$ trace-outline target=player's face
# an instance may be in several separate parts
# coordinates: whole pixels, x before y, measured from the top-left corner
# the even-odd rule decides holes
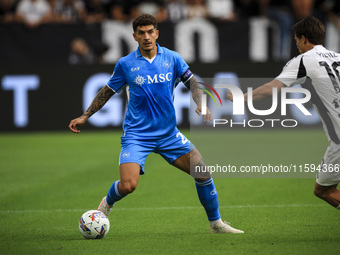
[[[133,34],[134,38],[138,43],[141,54],[146,53],[157,50],[156,45],[156,40],[158,39],[159,31],[155,29],[156,28],[152,25],[149,25],[145,26],[138,26],[135,33]]]

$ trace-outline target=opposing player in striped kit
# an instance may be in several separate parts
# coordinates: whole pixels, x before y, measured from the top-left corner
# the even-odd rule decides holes
[[[319,115],[323,123],[324,130],[330,143],[319,167],[314,188],[314,194],[336,208],[340,210],[340,190],[336,187],[340,181],[340,77],[339,73],[340,67],[340,54],[329,50],[322,46],[325,38],[325,27],[319,20],[314,17],[306,17],[293,26],[297,48],[301,54],[289,61],[285,66],[280,75],[270,82],[259,87],[253,91],[252,96],[254,101],[262,99],[272,95],[273,87],[279,91],[286,86],[288,87],[299,84],[310,91],[311,95],[311,100]],[[232,93],[229,91],[227,95],[228,99],[232,100]],[[247,93],[243,96],[247,100]],[[305,81],[309,79],[311,83]]]

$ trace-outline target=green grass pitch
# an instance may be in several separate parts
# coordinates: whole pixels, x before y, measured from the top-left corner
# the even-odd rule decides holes
[[[56,133],[46,133],[0,134],[0,254],[338,254],[340,247],[340,212],[314,196],[313,192],[314,178],[214,178],[219,195],[220,211],[223,219],[230,222],[232,226],[244,230],[245,234],[234,235],[230,234],[216,235],[209,234],[209,227],[205,213],[198,200],[193,179],[170,166],[159,155],[151,154],[146,163],[146,174],[142,176],[135,192],[116,204],[110,216],[111,230],[103,240],[85,240],[78,231],[78,220],[85,211],[95,209],[113,181],[119,178],[118,165],[118,157],[120,149],[120,132],[96,132],[84,131],[78,136],[70,132]],[[322,130],[314,130],[274,131],[270,132],[230,131],[228,137],[229,145],[224,145],[226,158],[234,165],[260,163],[261,159],[276,163],[319,163],[327,146],[326,138]]]

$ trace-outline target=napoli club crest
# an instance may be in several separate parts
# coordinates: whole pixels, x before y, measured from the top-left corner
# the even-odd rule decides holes
[[[169,61],[164,61],[163,63],[163,67],[167,69],[170,68],[171,64]]]

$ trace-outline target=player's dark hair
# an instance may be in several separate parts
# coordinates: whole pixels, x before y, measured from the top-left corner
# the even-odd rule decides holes
[[[296,23],[293,27],[293,30],[296,36],[300,39],[302,35],[311,43],[317,45],[321,44],[321,46],[324,42],[325,36],[325,27],[323,23],[319,20],[313,16],[309,16]]]
[[[144,26],[153,25],[157,30],[158,25],[157,21],[155,17],[149,14],[143,14],[139,16],[133,21],[133,31],[136,32],[138,26]]]

